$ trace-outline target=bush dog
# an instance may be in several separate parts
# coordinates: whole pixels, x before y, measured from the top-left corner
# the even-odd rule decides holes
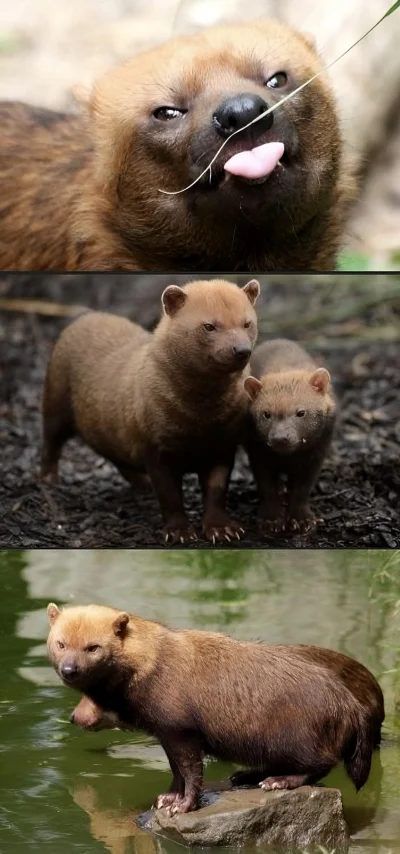
[[[369,774],[373,748],[379,744],[384,711],[382,692],[374,677],[359,663],[339,653],[311,646],[293,645],[272,645],[238,641],[219,633],[191,630],[177,631],[160,624],[108,607],[93,605],[59,609],[55,604],[48,604],[50,628],[48,639],[48,656],[64,684],[84,693],[97,707],[114,714],[132,728],[137,727],[156,737],[166,752],[173,775],[170,792],[157,797],[156,806],[169,808],[174,813],[196,810],[203,779],[203,757],[207,755],[241,764],[259,773],[263,789],[291,789],[320,780],[342,759],[357,790],[365,784]]]
[[[58,463],[63,443],[76,433],[99,453],[114,463],[125,478],[134,484],[138,472],[147,472],[161,507],[166,542],[183,542],[195,539],[196,535],[185,514],[182,497],[182,476],[187,471],[197,472],[204,492],[204,511],[203,530],[209,540],[240,538],[241,526],[227,517],[224,505],[226,491],[242,426],[247,414],[248,400],[243,381],[249,372],[248,365],[257,334],[257,320],[254,307],[261,286],[254,279],[242,288],[221,280],[191,282],[182,288],[170,285],[162,294],[163,317],[152,335],[126,319],[102,313],[85,313],[64,330],[57,341],[49,363],[44,389],[42,476],[56,482]]]
[[[315,524],[309,505],[309,496],[330,444],[335,421],[336,405],[330,382],[330,375],[325,368],[318,367],[302,347],[290,340],[277,339],[260,344],[255,350],[251,368],[254,375],[245,379],[245,388],[251,401],[249,426],[246,445],[251,465],[258,488],[260,499],[260,517],[266,529],[275,532],[287,530],[306,532]],[[287,507],[281,489],[280,479],[283,474],[287,476]]]
[[[107,72],[88,93],[80,92],[84,115],[67,115],[18,103],[1,103],[0,175],[2,198],[0,234],[0,267],[4,269],[211,271],[326,270],[334,267],[352,182],[343,155],[334,100],[328,81],[323,75],[262,120],[228,138],[323,68],[311,39],[273,19],[249,23],[215,27],[191,36],[179,37],[127,61]],[[179,192],[199,176],[226,140],[227,144],[201,180],[186,191],[174,196],[159,191]]]

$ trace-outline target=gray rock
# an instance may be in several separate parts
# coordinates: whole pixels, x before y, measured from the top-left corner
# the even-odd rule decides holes
[[[341,794],[337,789],[306,786],[293,791],[282,791],[264,792],[258,789],[236,789],[220,792],[205,792],[201,799],[205,806],[196,811],[171,817],[166,810],[154,810],[138,818],[141,827],[171,839],[186,846],[219,846],[238,847],[242,846],[283,847],[291,852],[298,850],[309,851],[323,845],[329,852],[334,850],[336,854],[346,854],[349,846],[349,835],[343,814]]]

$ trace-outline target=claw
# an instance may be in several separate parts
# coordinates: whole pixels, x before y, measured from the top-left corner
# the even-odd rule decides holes
[[[239,532],[235,532],[235,535],[238,541],[239,540],[240,542],[240,534]],[[244,531],[243,532],[244,534]]]
[[[166,534],[165,537],[165,543],[167,544],[169,541],[169,534]]]
[[[226,533],[225,532],[224,537],[228,542],[231,542],[231,540],[230,536]]]
[[[243,535],[244,533],[245,535],[245,529],[241,528],[239,528],[239,533]]]
[[[182,535],[180,538],[180,541],[183,545],[184,543],[184,538]]]
[[[214,535],[213,533],[212,538],[213,545],[215,545],[216,541],[215,533]]]

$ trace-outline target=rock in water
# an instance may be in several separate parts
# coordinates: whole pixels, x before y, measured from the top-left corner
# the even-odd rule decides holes
[[[171,839],[186,846],[226,846],[230,847],[251,846],[261,846],[265,848],[281,846],[290,851],[315,849],[322,845],[329,851],[335,850],[335,854],[346,854],[349,847],[349,835],[343,813],[341,794],[339,790],[320,787],[305,786],[296,790],[266,792],[256,789],[235,789],[222,792],[205,792],[202,797],[202,807],[196,811],[171,817],[166,810],[154,810],[139,817],[138,822],[141,827]]]

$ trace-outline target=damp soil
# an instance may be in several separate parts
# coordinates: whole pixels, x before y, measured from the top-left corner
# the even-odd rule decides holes
[[[233,543],[235,548],[290,547],[324,548],[377,547],[400,547],[399,490],[399,452],[400,430],[398,417],[400,344],[395,334],[400,297],[393,285],[394,277],[382,277],[382,299],[376,298],[376,291],[356,280],[347,311],[337,311],[338,296],[345,294],[346,285],[341,278],[336,294],[329,277],[322,278],[318,289],[308,277],[292,278],[263,277],[259,310],[261,338],[271,334],[298,336],[332,373],[341,412],[336,435],[312,497],[313,510],[320,521],[316,529],[304,536],[265,536],[257,524],[257,495],[244,453],[239,452],[230,488],[228,506],[246,530],[242,541]],[[9,309],[0,313],[2,388],[0,404],[0,544],[2,548],[60,547],[70,548],[129,547],[141,548],[162,546],[161,519],[154,496],[135,494],[112,466],[76,439],[66,445],[60,467],[60,485],[55,487],[40,483],[37,476],[40,445],[40,402],[46,363],[53,343],[67,320],[53,312],[77,303],[123,313],[151,327],[157,317],[160,293],[166,282],[164,277],[126,277],[122,286],[113,276],[40,277],[9,276],[0,283],[0,302]],[[190,475],[184,481],[185,504],[191,519],[199,530],[201,507],[197,478]],[[32,300],[48,300],[49,316],[37,312]],[[302,325],[302,336],[293,334],[293,317]],[[211,547],[200,537],[194,548]],[[10,301],[23,299],[22,311]]]

